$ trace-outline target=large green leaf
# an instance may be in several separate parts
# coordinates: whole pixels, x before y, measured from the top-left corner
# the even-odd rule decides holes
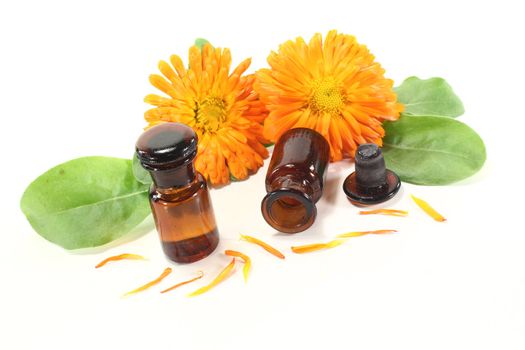
[[[210,44],[211,45],[209,41],[203,38],[197,38],[194,43],[194,45],[198,47],[201,51],[206,44]]]
[[[106,157],[85,157],[72,160],[57,166],[44,173],[28,186],[21,200],[21,208],[34,229],[43,237],[67,249],[73,249],[100,246],[124,235],[146,218],[150,212],[148,200],[148,186],[137,182],[133,176],[131,160]]]
[[[136,154],[135,154],[132,159],[132,168],[133,174],[136,180],[143,184],[145,184],[149,185],[152,183],[152,179],[150,173],[142,167],[138,158]]]
[[[387,166],[398,174],[403,181],[425,185],[444,185],[467,178],[477,172],[484,165],[486,154],[484,143],[476,132],[466,125],[452,118],[429,116],[402,116],[398,121],[384,123],[386,135],[383,141],[383,152]]]
[[[454,93],[450,85],[443,78],[433,78],[422,80],[416,77],[409,77],[398,87],[395,88],[398,101],[405,105],[404,115],[440,116],[457,117],[464,113],[464,108],[462,103],[458,96]]]

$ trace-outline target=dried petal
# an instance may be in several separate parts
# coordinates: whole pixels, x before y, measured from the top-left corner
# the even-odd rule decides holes
[[[403,217],[408,215],[408,211],[392,209],[374,209],[376,210],[360,211],[359,214],[362,215],[378,214],[385,215]]]
[[[338,238],[348,238],[357,237],[369,234],[385,234],[394,233],[398,231],[396,230],[377,230],[373,231],[366,231],[354,232],[350,232],[342,234],[337,235]]]
[[[159,277],[151,281],[140,287],[125,294],[123,295],[126,296],[140,292],[145,290],[159,283],[167,276],[172,272],[172,269],[168,267],[163,272]]]
[[[280,251],[264,242],[258,239],[251,236],[244,235],[240,235],[242,240],[258,245],[270,253],[277,257],[281,259],[285,259],[285,257]]]
[[[195,281],[203,277],[204,275],[205,274],[201,271],[198,271],[199,275],[197,277],[181,282],[170,287],[162,291],[161,292],[161,293],[165,293],[175,289],[181,286]]]
[[[412,198],[417,205],[426,213],[435,220],[439,222],[443,222],[447,220],[446,219],[434,209],[425,201],[412,195],[411,196]]]
[[[143,256],[135,254],[119,254],[121,255],[112,256],[105,259],[96,265],[95,268],[99,268],[105,265],[109,262],[111,261],[128,260],[146,260]]]
[[[225,254],[229,256],[241,258],[244,262],[243,273],[245,282],[247,282],[249,274],[249,272],[251,268],[251,258],[246,255],[240,252],[232,250],[225,250]]]
[[[217,285],[229,276],[231,271],[233,270],[235,263],[235,259],[234,257],[231,261],[219,274],[211,283],[205,286],[200,288],[193,292],[187,295],[190,297],[199,295],[204,293],[211,289]]]
[[[300,254],[307,253],[320,250],[333,248],[340,245],[346,241],[343,239],[336,239],[325,243],[317,243],[298,246],[292,246],[291,248],[294,253]]]

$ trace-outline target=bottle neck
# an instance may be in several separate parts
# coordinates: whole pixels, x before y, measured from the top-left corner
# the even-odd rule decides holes
[[[276,191],[284,191],[289,189],[303,193],[315,203],[319,200],[322,194],[322,181],[314,174],[308,171],[303,171],[298,168],[292,167],[283,171],[285,169],[278,170],[266,178],[266,190],[268,193]]]
[[[192,161],[175,168],[167,169],[151,170],[150,173],[152,178],[155,185],[158,189],[164,189],[181,188],[187,186],[193,182],[196,178],[196,172]]]

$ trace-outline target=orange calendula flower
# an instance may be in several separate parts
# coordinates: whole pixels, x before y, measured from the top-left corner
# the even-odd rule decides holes
[[[323,43],[321,34],[315,34],[308,44],[300,37],[293,41],[288,41],[280,45],[278,52],[272,52],[267,59],[271,69],[262,69],[256,72],[257,80],[254,86],[270,113],[264,124],[264,136],[275,142],[288,128],[305,127],[316,130],[326,138],[330,145],[332,162],[347,157],[353,158],[357,145],[370,142],[381,146],[384,134],[382,120],[397,120],[404,107],[397,102],[397,97],[393,90],[393,81],[384,77],[384,70],[365,46],[357,43],[355,37],[338,33],[330,30]]]
[[[144,101],[156,107],[145,112],[145,118],[150,127],[163,122],[179,122],[192,126],[199,138],[198,153],[196,159],[196,169],[215,185],[230,183],[230,175],[237,179],[246,179],[250,173],[255,173],[263,164],[263,159],[269,155],[264,145],[269,142],[263,137],[263,122],[268,112],[253,89],[254,75],[243,75],[251,63],[250,59],[243,60],[230,74],[231,57],[229,49],[214,48],[207,43],[201,50],[196,46],[189,48],[189,68],[184,66],[180,57],[175,55],[170,56],[171,65],[164,61],[160,61],[159,68],[164,77],[156,74],[150,76],[150,83],[168,96],[148,95]]]

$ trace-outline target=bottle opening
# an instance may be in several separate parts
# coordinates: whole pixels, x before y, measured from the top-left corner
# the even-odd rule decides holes
[[[265,219],[270,225],[281,232],[290,233],[297,233],[305,230],[313,224],[316,214],[316,209],[315,205],[307,195],[299,191],[288,189],[286,190],[277,190],[266,195],[262,202],[262,212]]]

